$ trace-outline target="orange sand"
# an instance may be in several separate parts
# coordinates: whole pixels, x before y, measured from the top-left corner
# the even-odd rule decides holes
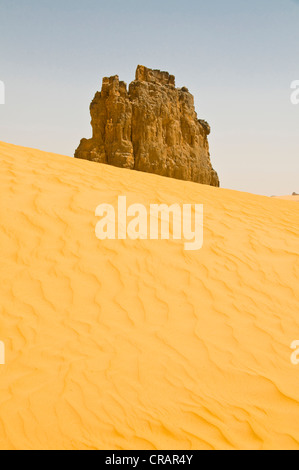
[[[299,202],[299,195],[290,195],[288,196],[278,196],[277,198],[285,200],[294,201]]]
[[[0,143],[0,340],[6,344],[6,365],[0,365],[0,449],[299,449],[299,367],[291,364],[291,342],[299,338],[299,300],[298,291],[299,269],[299,206],[292,202],[189,183],[107,166]],[[129,203],[204,203],[204,248],[197,252],[184,251],[182,241],[100,241],[95,236],[95,207],[104,202],[116,205],[118,195],[126,195]]]

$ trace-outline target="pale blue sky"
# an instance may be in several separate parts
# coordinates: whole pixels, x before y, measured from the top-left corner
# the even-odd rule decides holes
[[[0,79],[6,84],[6,104],[0,106],[0,140],[72,156],[81,138],[91,136],[89,104],[96,90],[100,89],[102,77],[116,74],[129,83],[134,77],[137,64],[166,70],[175,75],[177,86],[187,86],[194,95],[198,116],[209,121],[212,128],[210,139],[212,163],[218,172],[223,187],[269,195],[290,193],[299,189],[299,106],[292,105],[290,99],[290,83],[299,79],[298,46],[299,42],[299,2],[295,0],[170,0],[104,0],[0,0]]]

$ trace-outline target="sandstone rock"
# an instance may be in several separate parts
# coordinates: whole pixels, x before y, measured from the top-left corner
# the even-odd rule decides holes
[[[186,87],[180,88],[175,88],[175,77],[167,72],[149,69],[143,66],[138,66],[136,72],[136,78],[129,86],[128,91],[125,83],[119,80],[118,76],[104,78],[101,92],[97,92],[90,106],[93,134],[91,139],[82,139],[75,153],[75,157],[161,175],[215,186],[219,186],[218,176],[211,164],[207,137],[210,133],[210,126],[206,121],[198,119],[194,106],[194,99]]]

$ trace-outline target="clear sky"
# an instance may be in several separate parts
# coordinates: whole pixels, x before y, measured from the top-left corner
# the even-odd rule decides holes
[[[176,76],[177,86],[187,86],[195,98],[198,116],[209,121],[212,128],[210,140],[212,164],[218,172],[223,187],[269,195],[299,192],[299,106],[290,104],[291,82],[299,79],[298,47],[299,43],[299,1],[295,0],[104,0],[0,0],[0,79],[6,85],[6,105],[0,105],[0,140],[72,156],[81,138],[91,136],[89,105],[95,93],[101,86],[102,77],[117,74],[128,83],[133,79],[137,64],[169,71]]]

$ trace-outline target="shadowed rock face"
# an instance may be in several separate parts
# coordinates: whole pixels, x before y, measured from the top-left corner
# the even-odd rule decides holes
[[[175,76],[168,73],[149,69],[143,66],[138,66],[136,72],[136,78],[129,86],[129,90],[124,82],[120,81],[118,76],[104,78],[101,92],[97,92],[90,106],[93,135],[91,139],[82,139],[75,153],[75,157],[112,165],[210,185],[219,187],[219,179],[211,164],[207,137],[210,132],[210,127],[206,121],[198,120],[194,105],[194,99],[187,88],[175,88]]]

